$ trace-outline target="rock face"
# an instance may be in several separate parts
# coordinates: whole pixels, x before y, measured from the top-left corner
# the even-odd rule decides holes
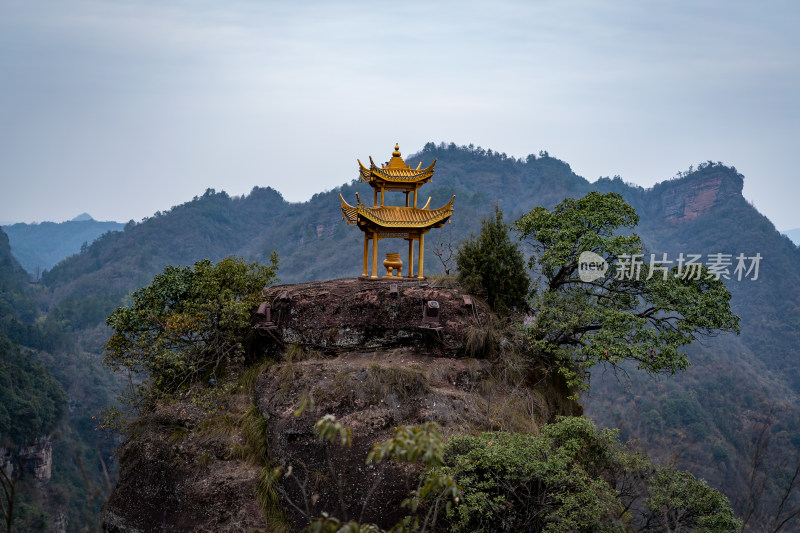
[[[105,531],[300,531],[308,525],[308,516],[329,515],[392,527],[407,512],[399,505],[417,483],[419,467],[405,464],[368,465],[365,458],[374,444],[389,439],[397,426],[437,422],[446,434],[492,430],[534,431],[554,414],[566,414],[564,406],[552,405],[546,391],[527,385],[526,377],[508,365],[466,355],[476,353],[474,339],[493,339],[494,318],[481,303],[463,307],[464,295],[456,290],[413,281],[366,281],[348,279],[272,287],[264,295],[271,304],[272,334],[261,337],[263,358],[251,358],[250,367],[230,379],[238,386],[204,410],[194,405],[191,397],[181,397],[159,405],[136,421],[120,451],[120,478],[104,510]],[[313,430],[316,420],[329,413],[353,431],[351,447],[319,441]],[[439,329],[422,328],[423,301],[438,301]],[[276,479],[269,475],[276,466],[293,473]],[[396,297],[389,291],[392,283],[398,284]],[[503,342],[492,342],[502,350]]]
[[[24,449],[20,454],[20,459],[24,466],[25,471],[34,476],[37,480],[44,481],[50,481],[52,470],[52,440],[48,437],[38,438],[31,446]]]
[[[457,356],[465,350],[464,338],[468,328],[487,322],[488,309],[473,298],[473,304],[465,307],[463,296],[459,291],[412,279],[399,278],[390,280],[347,279],[278,286],[265,291],[265,300],[272,305],[272,321],[277,325],[283,345],[298,344],[330,353],[352,350],[404,347],[423,348],[440,356]],[[438,302],[438,331],[423,327],[423,306],[430,301]],[[394,296],[391,291],[393,284],[398,289]]]
[[[733,174],[731,170],[726,168],[714,171],[713,167],[706,171],[687,179],[674,182],[665,182],[659,185],[661,207],[665,220],[672,224],[693,220],[707,213],[714,205],[722,202],[726,199],[740,197],[743,187],[743,182],[741,178]]]
[[[103,514],[103,530],[108,531],[142,532],[147,531],[248,531],[263,527],[263,518],[254,497],[259,468],[231,455],[233,447],[242,441],[238,434],[225,434],[225,420],[216,421],[215,413],[206,413],[187,400],[158,406],[151,412],[138,419],[119,452],[120,477],[106,504]],[[208,431],[203,422],[209,420],[220,424],[219,430]]]
[[[506,390],[477,391],[490,378],[489,363],[485,361],[430,357],[408,349],[346,354],[332,361],[314,359],[279,367],[262,374],[256,385],[255,396],[259,412],[269,423],[270,449],[275,465],[293,469],[294,475],[280,479],[280,491],[290,523],[297,531],[307,525],[306,513],[320,517],[324,512],[345,519],[359,519],[389,529],[406,514],[400,504],[414,485],[419,471],[409,465],[385,464],[366,464],[367,455],[374,444],[390,439],[396,426],[435,422],[443,426],[448,433],[491,428],[501,420],[527,432],[535,428],[535,418],[547,409],[540,397],[524,396],[536,406],[536,412],[528,412],[501,396]],[[353,431],[352,447],[320,442],[313,432],[315,420],[330,413]],[[293,414],[305,397],[312,399],[314,407],[297,417]],[[506,413],[497,408],[504,405],[510,408]],[[512,411],[517,420],[507,416]]]
[[[12,452],[6,448],[0,447],[0,469],[2,469],[6,476],[10,478],[14,478],[16,469],[14,457]]]
[[[33,444],[23,449],[15,456],[14,452],[0,447],[0,468],[12,479],[16,474],[17,465],[22,465],[24,474],[29,475],[41,482],[46,482],[50,480],[52,472],[52,439],[49,436],[36,439]]]

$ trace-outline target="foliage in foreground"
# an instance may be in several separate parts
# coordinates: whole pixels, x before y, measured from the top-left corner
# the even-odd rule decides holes
[[[740,527],[725,496],[688,473],[668,467],[656,467],[644,456],[630,451],[617,440],[615,432],[607,429],[598,430],[589,419],[572,416],[544,426],[541,435],[515,434],[505,432],[485,433],[477,437],[456,435],[448,444],[443,472],[453,476],[463,491],[462,502],[449,513],[454,531],[488,532],[501,531],[687,531],[738,531]]]
[[[397,427],[391,439],[374,445],[366,460],[367,464],[393,460],[402,463],[423,465],[427,469],[420,478],[417,486],[401,504],[410,513],[391,529],[392,532],[409,532],[420,533],[433,530],[441,514],[451,511],[453,504],[459,501],[460,490],[452,476],[441,470],[445,448],[440,427],[434,423],[425,423],[418,426],[403,426]],[[337,518],[325,515],[312,520],[308,530],[312,533],[385,533],[381,528],[373,524],[360,524],[355,521],[349,521],[343,524]],[[338,441],[341,446],[351,446],[351,429],[344,426],[331,415],[326,415],[318,420],[315,426],[315,432],[320,440],[334,443]]]
[[[278,265],[277,255],[272,254],[270,266],[246,262],[240,258],[229,257],[214,265],[208,260],[199,261],[192,267],[166,267],[163,273],[155,276],[151,284],[133,293],[131,306],[117,308],[107,319],[107,325],[113,329],[113,334],[105,346],[104,362],[115,370],[125,369],[134,373],[145,372],[149,377],[151,394],[172,393],[187,387],[195,380],[216,378],[229,363],[242,359],[245,353],[243,343],[250,328],[250,316],[260,299],[260,291],[275,282]]]
[[[631,231],[639,221],[636,211],[617,194],[593,192],[578,200],[566,198],[551,211],[539,206],[516,221],[516,230],[532,245],[533,253],[529,264],[537,280],[531,305],[535,313],[535,320],[527,329],[529,341],[539,352],[558,366],[572,386],[579,385],[584,377],[582,371],[600,363],[616,364],[630,359],[647,371],[672,373],[688,368],[689,362],[683,348],[700,336],[712,336],[725,331],[739,332],[739,318],[730,311],[730,291],[701,263],[693,266],[662,264],[644,253],[640,237]],[[580,273],[583,252],[592,252],[598,263],[604,260],[609,270],[593,280]]]
[[[457,435],[445,447],[438,426],[431,424],[398,427],[392,439],[375,445],[366,461],[394,460],[409,463],[420,462],[427,467],[417,488],[404,503],[411,513],[389,531],[396,532],[418,532],[432,530],[443,521],[450,531],[489,532],[541,531],[546,532],[575,531],[639,532],[676,531],[731,532],[741,530],[741,522],[735,518],[727,498],[690,474],[670,467],[656,467],[643,455],[631,451],[619,442],[615,431],[598,428],[585,417],[562,417],[555,423],[544,426],[541,435],[496,432],[473,436]],[[317,533],[383,533],[379,526],[351,521],[345,523],[326,515],[312,521],[309,531]],[[315,430],[321,439],[346,445],[350,444],[350,430],[328,415],[318,421]],[[424,511],[424,521],[417,516],[418,509]]]

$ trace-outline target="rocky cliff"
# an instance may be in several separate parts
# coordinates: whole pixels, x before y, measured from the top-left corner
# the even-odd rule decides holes
[[[298,530],[307,525],[307,515],[318,516],[325,512],[346,519],[360,519],[387,527],[395,524],[417,471],[405,465],[367,465],[365,459],[373,444],[390,438],[395,427],[429,421],[440,424],[446,434],[497,429],[532,432],[557,413],[567,413],[576,406],[525,382],[508,343],[503,341],[497,321],[480,301],[453,289],[414,280],[370,281],[349,279],[274,287],[266,292],[264,300],[270,304],[270,329],[251,345],[250,369],[232,376],[226,393],[218,395],[212,405],[197,405],[190,395],[160,403],[133,423],[120,450],[120,479],[106,505],[103,524],[106,531],[260,531]],[[313,433],[315,420],[330,413],[354,431],[351,448],[322,443]],[[423,308],[439,310],[437,316],[423,324]],[[293,473],[274,480],[270,474],[276,466]]]
[[[40,481],[49,481],[52,474],[52,457],[53,447],[51,437],[40,437],[32,444],[24,449],[20,454],[20,463],[24,465],[25,471],[30,474],[36,479]]]
[[[661,212],[659,217],[671,224],[680,223],[694,220],[709,212],[716,205],[721,204],[730,199],[737,199],[741,198],[743,187],[743,179],[735,170],[720,166],[715,165],[705,167],[688,177],[678,180],[664,182],[654,187],[652,191],[659,199]]]

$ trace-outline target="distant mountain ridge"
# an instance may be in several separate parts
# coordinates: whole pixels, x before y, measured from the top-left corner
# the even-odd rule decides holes
[[[29,274],[36,276],[38,268],[39,275],[42,271],[51,268],[60,261],[69,256],[80,252],[82,246],[90,244],[101,235],[109,231],[119,231],[124,228],[124,224],[118,222],[108,221],[103,222],[94,220],[89,214],[84,213],[68,221],[59,223],[51,222],[43,222],[34,224],[18,223],[2,227],[8,236],[12,253]]]

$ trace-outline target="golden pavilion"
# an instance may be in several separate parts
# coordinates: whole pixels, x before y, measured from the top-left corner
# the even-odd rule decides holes
[[[445,206],[438,209],[430,209],[430,197],[422,208],[417,208],[417,191],[432,179],[436,160],[427,168],[421,169],[421,164],[415,169],[410,168],[402,158],[397,143],[391,160],[379,168],[370,157],[369,169],[358,160],[360,180],[369,183],[373,188],[373,206],[364,205],[356,192],[356,206],[349,205],[340,194],[343,219],[350,225],[358,226],[364,233],[363,270],[362,277],[378,279],[378,240],[392,238],[408,240],[408,261],[407,278],[414,278],[414,242],[418,243],[419,256],[417,278],[422,279],[424,270],[424,236],[430,229],[440,227],[448,221],[453,212],[454,195]],[[386,278],[402,277],[402,261],[397,253],[387,253],[387,259],[382,263],[387,270]],[[386,192],[402,192],[405,196],[405,205],[385,205]],[[371,276],[368,272],[369,244],[372,240],[372,259]],[[393,271],[397,271],[397,276],[393,276]]]

